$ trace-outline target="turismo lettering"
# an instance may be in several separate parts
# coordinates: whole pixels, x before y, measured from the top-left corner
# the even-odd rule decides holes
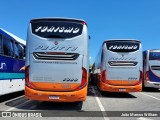
[[[130,45],[132,46],[126,45],[112,45],[108,48],[111,50],[112,48],[113,50],[116,49],[130,49],[135,50],[139,47],[136,45]]]
[[[74,34],[79,32],[80,29],[77,27],[76,28],[72,27],[64,28],[66,27],[58,27],[50,26],[52,27],[46,26],[39,26],[39,28],[38,26],[36,30],[35,28],[35,32],[49,32],[47,33],[52,32],[66,33],[74,33]]]

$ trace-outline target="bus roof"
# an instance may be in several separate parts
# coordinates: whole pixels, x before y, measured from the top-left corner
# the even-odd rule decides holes
[[[144,52],[147,51],[156,52],[160,52],[160,49],[150,49],[148,50],[144,50]]]
[[[119,42],[122,41],[120,42],[125,41],[131,41],[129,42],[133,41],[131,42],[137,42],[141,43],[141,41],[136,39],[107,39],[109,40],[105,40],[103,43],[103,44],[109,42],[114,42],[112,41],[117,42]]]
[[[140,40],[134,39],[109,39],[104,41],[106,42],[119,41],[129,41],[140,42]]]
[[[10,38],[11,39],[13,39],[20,43],[24,45],[26,45],[26,41],[25,41],[22,39],[16,36],[5,30],[1,28],[0,29],[0,33]]]
[[[77,22],[81,22],[79,23],[85,22],[86,23],[83,19],[71,18],[65,18],[61,17],[63,18],[55,17],[45,17],[43,18],[36,18],[31,20],[30,22],[34,22],[44,20],[49,20],[47,21],[53,20],[66,21]]]

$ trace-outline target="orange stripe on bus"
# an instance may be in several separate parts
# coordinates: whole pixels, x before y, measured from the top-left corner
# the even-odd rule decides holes
[[[42,90],[46,91],[44,90],[49,91],[69,91],[74,90],[81,84],[79,83],[55,83],[41,82],[31,82],[30,84],[35,88],[38,90]]]
[[[134,85],[138,84],[139,80],[106,80],[107,84],[114,85],[124,85],[125,86]]]

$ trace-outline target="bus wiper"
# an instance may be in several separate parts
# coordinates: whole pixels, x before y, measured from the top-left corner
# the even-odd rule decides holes
[[[57,35],[47,35],[49,36],[45,36],[45,38],[65,38],[63,36]]]

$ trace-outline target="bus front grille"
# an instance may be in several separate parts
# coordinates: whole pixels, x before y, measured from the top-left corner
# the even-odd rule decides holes
[[[138,63],[139,62],[131,61],[110,61],[107,63],[111,66],[136,66]]]
[[[33,55],[35,58],[35,59],[40,60],[76,60],[78,58],[79,54],[75,53],[68,53],[54,52],[34,52]]]
[[[154,70],[160,70],[160,66],[151,66],[151,69]]]

